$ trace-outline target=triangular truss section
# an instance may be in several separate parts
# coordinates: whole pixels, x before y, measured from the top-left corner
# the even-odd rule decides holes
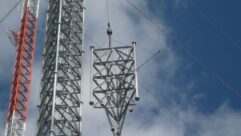
[[[114,136],[120,136],[122,130],[126,115],[128,111],[132,111],[135,104],[134,98],[139,101],[139,98],[137,88],[137,78],[136,65],[135,42],[132,46],[119,47],[99,49],[94,49],[94,47],[91,47],[91,68],[92,66],[91,73],[91,97],[90,104],[94,106],[94,108],[103,108],[107,115],[109,122],[110,126]]]

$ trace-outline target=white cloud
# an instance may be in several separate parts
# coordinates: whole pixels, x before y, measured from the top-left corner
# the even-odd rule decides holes
[[[199,122],[201,126],[200,131],[202,132],[202,136],[240,136],[241,132],[241,131],[239,127],[241,124],[241,113],[233,110],[225,106],[221,106],[214,114],[208,115],[201,115],[198,119]]]

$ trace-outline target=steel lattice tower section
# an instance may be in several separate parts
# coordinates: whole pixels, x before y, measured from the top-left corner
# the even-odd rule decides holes
[[[131,46],[119,47],[111,47],[109,48],[95,49],[92,45],[91,50],[91,78],[90,84],[91,82],[90,91],[91,89],[90,101],[90,105],[92,105],[96,108],[103,108],[106,112],[109,123],[114,136],[121,136],[121,133],[125,119],[128,110],[132,113],[135,102],[139,100],[138,89],[137,77],[136,62],[136,44],[134,41]],[[110,35],[113,33],[109,33]]]
[[[39,0],[25,0],[24,3],[23,15],[21,21],[21,25],[19,33],[15,33],[17,52],[13,78],[11,86],[11,93],[8,112],[6,128],[5,132],[5,136],[23,136],[24,134],[28,112],[28,104],[29,100],[30,88],[32,76],[32,71],[34,56],[34,52],[36,45],[37,20],[38,16]]]
[[[82,102],[81,76],[82,70],[82,56],[83,52],[82,48],[83,40],[84,4],[84,0],[48,0],[47,20],[47,24],[45,42],[43,57],[43,61],[42,78],[41,86],[39,110],[38,127],[37,136],[81,136],[81,128],[82,114],[81,116]]]

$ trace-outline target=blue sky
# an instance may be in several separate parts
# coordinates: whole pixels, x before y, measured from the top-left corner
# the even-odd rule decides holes
[[[240,62],[241,58],[241,53],[239,48],[233,46],[229,39],[226,38],[220,31],[221,30],[240,46],[241,42],[239,36],[241,33],[241,29],[240,25],[241,19],[238,18],[240,9],[238,6],[241,2],[233,0],[231,1],[220,0],[202,1],[193,0],[193,2],[209,19],[209,20],[201,15],[192,5],[187,2],[183,2],[182,6],[176,9],[166,8],[165,13],[166,22],[175,32],[175,38],[181,42],[195,54],[200,60],[231,85],[234,89],[240,93],[241,85],[239,82],[241,72],[240,70],[241,66]],[[187,70],[184,69],[183,73],[184,75],[199,78],[197,91],[205,95],[205,97],[199,101],[200,111],[211,112],[217,108],[225,101],[229,102],[229,106],[236,110],[240,110],[240,101],[241,99],[232,94],[229,90],[211,76],[206,77],[204,78],[200,76],[200,73],[205,72],[201,66],[196,63],[177,46],[173,45],[177,52],[182,55],[187,63],[192,63],[192,68]],[[220,30],[218,30],[216,26],[220,27]]]
[[[198,132],[202,136],[239,136],[241,133],[236,127],[241,125],[241,99],[234,95],[202,67],[197,63],[178,46],[172,42],[161,32],[151,25],[148,21],[129,5],[124,1],[110,0],[111,17],[115,39],[125,42],[130,42],[135,39],[139,45],[138,54],[138,64],[140,65],[159,49],[163,50],[167,50],[167,53],[162,53],[156,57],[141,69],[139,73],[139,81],[158,97],[164,105],[159,103],[143,89],[142,85],[140,85],[140,92],[143,100],[136,106],[136,110],[133,114],[128,116],[126,124],[129,126],[124,128],[124,134],[133,136],[137,135],[141,135],[190,136],[188,135],[196,136]],[[150,17],[174,39],[180,42],[186,47],[190,49],[192,53],[229,84],[241,95],[241,85],[239,82],[241,78],[241,50],[233,46],[227,36],[228,36],[241,48],[241,26],[240,9],[241,1],[235,0],[192,0],[195,4],[210,20],[204,17],[186,0],[131,0]],[[8,104],[12,67],[14,63],[14,48],[10,46],[6,47],[3,44],[0,49],[0,74],[5,78],[0,80],[0,120],[5,118]],[[98,43],[103,43],[107,38],[105,34],[106,28],[106,18],[105,3],[100,3],[97,8],[95,0],[89,0],[87,3],[86,31],[89,35],[93,36],[93,40]],[[32,115],[36,113],[35,103],[34,99],[38,97],[41,67],[41,55],[43,48],[43,44],[45,27],[44,23],[46,3],[42,1],[40,11],[40,19],[38,33],[38,40],[34,70],[35,72],[32,89],[31,101],[34,101],[31,106],[30,121],[35,126],[37,117]],[[103,114],[87,107],[85,112],[86,118],[84,121],[87,125],[83,126],[85,131],[91,130],[88,119],[94,118],[96,122],[94,126],[104,129],[99,134],[107,135],[108,127],[102,127],[104,122],[108,126],[106,118],[99,119]],[[8,23],[15,21],[13,14],[0,26],[1,36],[5,44],[10,44],[7,40],[3,38],[5,29],[9,26],[16,26],[16,23]],[[92,43],[88,40],[86,40],[85,51]],[[13,0],[9,1],[5,0],[6,5],[14,4]],[[190,125],[193,129],[187,128],[183,120]],[[4,122],[0,122],[0,131],[4,126]],[[90,136],[98,134],[98,132],[92,131]],[[166,108],[168,107],[177,114],[175,115]],[[85,64],[88,65],[88,57],[86,57]],[[9,56],[8,61],[4,60],[5,56]],[[2,16],[6,12],[2,10],[0,15]],[[10,53],[6,55],[4,53],[6,49]],[[221,29],[217,30],[213,23]],[[141,127],[144,131],[137,132]],[[89,68],[86,66],[86,76]],[[220,31],[225,32],[226,38]],[[30,136],[34,133],[26,132]],[[221,129],[222,131],[216,132]]]

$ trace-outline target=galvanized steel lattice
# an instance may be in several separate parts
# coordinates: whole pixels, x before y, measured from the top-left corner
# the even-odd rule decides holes
[[[96,108],[104,108],[107,115],[110,126],[114,136],[120,136],[122,130],[126,115],[128,110],[132,111],[135,104],[135,100],[133,99],[139,100],[138,92],[137,79],[136,64],[135,43],[131,46],[121,47],[106,48],[102,49],[94,49],[94,47],[91,47],[91,63],[92,67],[91,74],[91,96],[90,105],[92,105]]]
[[[47,25],[45,42],[44,53],[42,76],[42,88],[40,94],[39,114],[38,123],[38,127],[37,136],[81,136],[81,125],[82,117],[81,113],[82,105],[82,87],[81,82],[82,78],[81,74],[82,68],[82,56],[83,52],[82,50],[83,36],[84,4],[83,0],[49,0],[48,10],[47,17]]]

